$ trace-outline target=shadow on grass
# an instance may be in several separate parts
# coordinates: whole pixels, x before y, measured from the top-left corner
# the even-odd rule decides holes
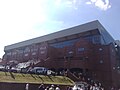
[[[9,72],[12,78],[15,79],[15,78],[12,72]]]
[[[47,75],[49,79],[53,82],[54,82],[50,75]]]
[[[38,76],[41,80],[43,83],[44,81],[42,77],[41,78],[39,74]]]
[[[20,74],[24,77],[26,76],[22,73]]]
[[[33,74],[29,74],[35,79],[36,80],[35,76]]]
[[[7,72],[5,70],[5,76],[7,76]]]

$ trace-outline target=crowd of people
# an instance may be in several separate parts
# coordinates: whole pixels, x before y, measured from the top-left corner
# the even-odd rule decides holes
[[[104,90],[104,88],[100,85],[102,84],[97,85],[96,83],[93,85],[88,85],[87,87],[83,85],[84,86],[77,86],[79,85],[72,86],[68,86],[64,89],[67,90]],[[61,89],[59,85],[55,85],[57,86],[53,85],[47,86],[45,88],[44,84],[41,84],[38,88],[38,90],[64,90],[62,89]]]
[[[102,88],[100,82],[99,85],[95,83],[94,85],[77,85],[77,84],[73,86],[66,86],[66,88],[64,88],[64,90],[104,90],[103,86]],[[38,90],[63,90],[63,88],[60,87],[62,86],[56,85],[52,85],[54,84],[50,85],[47,85],[47,86],[43,84],[41,84],[38,86]],[[26,84],[25,90],[29,90],[29,84]],[[115,89],[110,89],[113,90]]]
[[[80,86],[75,85],[71,90],[104,90],[104,88],[102,86],[95,83],[96,84],[92,85],[88,84],[87,86],[82,85]]]
[[[52,84],[51,86],[46,86],[45,88],[44,84],[41,84],[38,88],[38,90],[61,90],[58,84],[57,86],[56,86]]]
[[[81,85],[68,86],[67,87],[63,89],[58,85],[54,85],[46,86],[45,88],[44,84],[41,84],[38,88],[38,90],[106,90],[102,87],[101,83],[96,84],[98,83],[94,83],[94,85],[92,85],[88,84],[87,86],[83,85],[79,86]],[[116,89],[112,87],[111,88],[110,90],[120,90],[120,89]]]

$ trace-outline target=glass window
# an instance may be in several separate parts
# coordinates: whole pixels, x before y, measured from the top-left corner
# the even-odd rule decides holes
[[[100,35],[95,35],[97,36],[93,36],[93,43],[97,44],[101,43]]]
[[[81,47],[79,49],[78,47],[78,52],[81,52],[85,50],[85,48]]]
[[[102,51],[104,49],[100,48],[99,47],[99,51]]]
[[[36,52],[33,52],[32,55],[36,55]]]
[[[85,36],[85,40],[86,40],[95,44],[99,44],[102,43],[101,40],[101,36],[99,35],[94,35],[86,37]]]
[[[11,52],[8,52],[7,55],[10,56],[11,54]]]
[[[40,50],[44,50],[48,48],[46,46],[42,46],[41,48],[40,46]]]
[[[26,47],[24,51],[26,54],[26,52],[30,52],[30,48],[28,47]]]
[[[18,53],[16,52],[12,52],[12,55],[16,55]]]
[[[79,40],[80,39],[76,39],[72,40],[61,42],[49,45],[54,47],[57,48],[62,48],[66,46],[72,46],[73,44]]]
[[[18,53],[21,54],[23,53],[23,50],[18,50]]]
[[[104,63],[103,62],[103,60],[100,60],[100,64]]]
[[[90,42],[94,41],[93,40],[93,37],[91,36],[87,36],[89,37],[85,37],[85,41],[86,40]]]

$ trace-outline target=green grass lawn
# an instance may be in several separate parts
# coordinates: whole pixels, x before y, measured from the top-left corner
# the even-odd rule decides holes
[[[72,80],[67,77],[63,76],[48,76],[42,75],[28,74],[16,73],[4,72],[0,72],[0,82],[6,82],[21,83],[33,83],[40,84],[38,83],[52,84],[67,85],[73,85],[74,83]]]

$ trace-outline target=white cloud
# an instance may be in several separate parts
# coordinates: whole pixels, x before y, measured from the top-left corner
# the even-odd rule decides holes
[[[104,0],[91,0],[85,3],[88,4],[94,5],[102,10],[104,10],[104,11],[110,8],[111,8],[110,1],[108,0],[102,1]]]
[[[56,0],[55,3],[56,7],[57,6],[61,5],[61,1],[63,0]]]
[[[91,2],[96,2],[98,0],[91,0]]]
[[[93,4],[90,2],[86,2],[86,4]]]
[[[61,6],[64,7],[70,7],[75,9],[79,9],[78,8],[81,3],[81,0],[55,0],[55,5],[59,7]]]

